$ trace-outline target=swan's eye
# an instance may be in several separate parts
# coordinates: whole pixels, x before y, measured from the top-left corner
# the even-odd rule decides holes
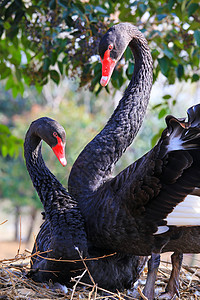
[[[111,43],[108,47],[109,50],[112,50],[113,49],[113,45]]]
[[[53,132],[53,136],[55,137],[59,137],[58,136],[57,132]]]

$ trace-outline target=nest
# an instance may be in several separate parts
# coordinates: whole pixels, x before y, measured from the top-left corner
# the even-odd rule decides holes
[[[123,293],[114,293],[98,287],[95,283],[87,267],[87,261],[85,261],[79,251],[79,255],[85,267],[84,273],[80,276],[72,279],[72,283],[74,283],[73,288],[68,288],[64,287],[59,284],[54,284],[50,282],[46,284],[37,283],[25,276],[29,270],[30,259],[35,255],[41,254],[37,252],[32,255],[30,251],[25,249],[24,253],[20,253],[21,241],[16,256],[13,258],[0,260],[0,299],[10,300],[21,299],[68,299],[72,300],[89,299],[93,300],[102,299],[118,299],[125,300],[142,298],[148,300],[143,294],[142,291],[146,281],[147,269],[145,269],[139,279],[131,290],[128,290]],[[183,264],[182,266],[180,277],[180,299],[200,299],[200,286],[199,282],[200,278],[200,267],[189,267]],[[171,263],[162,261],[158,273],[155,289],[156,296],[165,291],[165,288],[170,276],[171,270]],[[91,285],[81,282],[81,280],[86,271],[88,273],[93,284]]]
[[[123,293],[113,293],[98,287],[95,283],[92,285],[85,284],[81,282],[81,276],[73,279],[74,285],[71,289],[67,288],[64,290],[62,286],[58,284],[53,285],[50,281],[49,284],[43,284],[37,283],[26,277],[26,274],[29,269],[29,261],[32,256],[27,250],[22,254],[18,253],[14,258],[8,259],[0,260],[0,299],[68,299],[122,299],[137,299],[140,297],[147,299],[142,293],[142,290],[145,283],[147,270],[145,270],[139,280],[135,285],[134,288]],[[200,287],[199,283],[200,277],[200,267],[190,267],[183,265],[180,278],[180,299],[200,299]],[[166,286],[171,270],[168,262],[162,262],[158,274],[158,278],[156,282],[156,294],[163,292]],[[84,272],[89,272],[85,263],[86,268]]]

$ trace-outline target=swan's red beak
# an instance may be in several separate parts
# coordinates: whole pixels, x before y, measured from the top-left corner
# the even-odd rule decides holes
[[[59,161],[63,166],[66,166],[67,165],[67,161],[65,157],[65,143],[64,145],[60,137],[57,137],[58,142],[56,146],[52,147],[52,149]]]
[[[104,54],[104,58],[103,59],[99,58],[101,59],[102,67],[102,76],[100,82],[100,83],[102,86],[106,86],[107,85],[109,81],[115,66],[116,62],[111,59],[110,54],[110,49],[106,50]]]

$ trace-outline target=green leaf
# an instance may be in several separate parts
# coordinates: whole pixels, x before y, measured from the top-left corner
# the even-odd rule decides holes
[[[143,15],[147,9],[147,5],[143,4],[139,4],[138,7],[139,10]]]
[[[199,79],[200,78],[198,74],[194,73],[196,74],[193,74],[192,78],[192,82],[197,82]]]
[[[199,22],[195,21],[193,21],[189,28],[191,30],[195,30],[199,29]]]
[[[168,6],[169,10],[171,10],[175,2],[175,0],[169,0],[168,2]]]
[[[19,82],[21,82],[21,78],[22,78],[20,69],[16,68],[16,72],[14,73],[16,73],[16,77]]]
[[[61,74],[62,76],[63,74],[63,63],[59,61],[56,63],[58,63],[58,67]]]
[[[154,60],[155,59],[156,59],[160,53],[159,52],[157,49],[153,49],[151,52],[151,54]]]
[[[6,157],[8,153],[8,150],[5,144],[3,144],[1,148],[1,152],[3,157]]]
[[[175,82],[176,76],[175,69],[174,68],[170,68],[168,74],[167,72],[167,76],[169,84],[174,84]]]
[[[125,51],[124,56],[126,61],[133,58],[133,55],[131,50],[130,47],[127,47]]]
[[[162,132],[163,132],[164,128],[160,128],[159,132],[155,135],[153,137],[151,141],[151,146],[154,147],[158,140],[161,136]]]
[[[51,61],[49,57],[45,57],[43,61],[43,71],[46,72],[49,70],[49,67],[51,63]]]
[[[163,51],[166,56],[170,59],[173,58],[174,54],[169,48],[168,49],[166,45],[164,45],[164,50]]]
[[[196,3],[191,3],[188,8],[188,16],[191,16],[194,12],[195,14],[195,12],[199,7],[200,6]]]
[[[158,22],[159,21],[160,21],[167,17],[167,15],[165,14],[161,14],[157,15]]]
[[[184,48],[183,42],[182,44],[178,39],[175,39],[173,42],[177,47],[183,50]]]
[[[5,79],[7,77],[11,74],[11,72],[10,68],[6,67],[5,66],[4,70],[1,71],[1,79]]]
[[[156,144],[159,138],[159,135],[157,134],[153,136],[151,140],[151,147],[153,148]]]
[[[10,130],[6,125],[2,124],[0,124],[0,134],[4,134],[8,135],[11,134]]]
[[[12,93],[14,98],[16,98],[19,92],[19,87],[16,85],[15,84],[12,88]]]
[[[157,104],[152,107],[153,110],[158,108],[162,106],[163,104],[164,103],[159,103]]]
[[[159,113],[158,115],[158,119],[162,119],[164,116],[168,114],[168,108],[162,108]]]
[[[63,64],[68,64],[69,59],[68,55],[64,57],[62,61]]]
[[[171,98],[171,95],[167,94],[162,97],[162,98],[167,100]]]
[[[8,90],[14,86],[15,84],[12,76],[9,76],[8,80],[7,81],[5,86],[5,90]]]
[[[9,22],[4,22],[4,27],[7,31],[11,26]]]
[[[42,83],[42,85],[36,84],[35,87],[38,93],[40,94],[42,92],[43,86],[44,85],[48,82],[46,81],[45,83],[45,79]]]
[[[194,37],[196,41],[198,46],[200,46],[200,30],[195,30],[194,35]]]
[[[179,64],[176,70],[177,76],[179,79],[183,77],[184,73],[184,70],[183,65]]]
[[[56,7],[56,0],[51,0],[49,3],[50,10],[51,8],[53,11]]]
[[[85,9],[84,6],[81,1],[77,0],[75,3],[75,4],[80,11],[84,14],[85,13]]]
[[[161,57],[163,58],[158,59],[158,63],[159,63],[162,74],[166,76],[169,69],[169,60],[165,57]]]
[[[175,106],[177,102],[175,99],[172,101],[172,105]]]
[[[134,70],[134,63],[129,62],[128,69],[127,68],[127,73],[128,75],[132,75]]]
[[[53,70],[51,70],[50,73],[50,78],[57,84],[59,84],[60,78],[59,73],[57,71]]]
[[[54,65],[56,63],[58,55],[56,51],[52,51],[51,55],[50,59],[51,57],[51,64]]]
[[[69,1],[65,0],[59,0],[58,3],[59,4],[65,8],[67,8],[68,10],[69,6]]]

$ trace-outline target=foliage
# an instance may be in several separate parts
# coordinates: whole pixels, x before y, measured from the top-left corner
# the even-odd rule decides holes
[[[101,90],[99,83],[101,72],[101,67],[95,56],[98,52],[98,44],[102,35],[110,25],[119,21],[128,21],[138,26],[144,33],[149,41],[154,61],[154,81],[160,72],[165,76],[170,84],[174,83],[176,78],[184,80],[198,81],[200,33],[199,28],[199,2],[195,0],[172,0],[168,1],[164,0],[158,2],[154,0],[144,1],[98,1],[82,2],[77,0],[69,1],[61,0],[41,1],[3,0],[0,5],[1,9],[0,16],[0,77],[6,82],[5,90],[11,89],[14,98],[19,93],[23,94],[25,85],[34,85],[38,91],[51,79],[58,85],[62,76],[80,76],[80,86],[91,84],[89,88],[97,93]],[[130,79],[134,66],[131,51],[127,50],[124,56],[125,60],[121,61],[115,71],[111,81],[114,88],[119,88],[125,83],[125,75]],[[16,139],[4,125],[0,129],[1,154],[13,156],[19,152],[20,140]],[[166,95],[164,102],[160,103],[159,119],[169,112],[168,100],[170,96]],[[4,100],[4,104],[10,102]],[[20,106],[18,101],[16,107]],[[7,110],[7,106],[3,109]]]
[[[0,151],[3,157],[5,157],[8,155],[12,157],[13,156],[17,157],[22,146],[23,142],[23,140],[18,138],[11,134],[11,133],[8,127],[2,124],[0,124]]]
[[[101,1],[59,0],[44,1],[2,0],[0,6],[0,80],[4,81],[6,91],[11,90],[14,98],[24,93],[26,86],[34,85],[39,93],[50,80],[58,84],[64,76],[73,77],[78,77],[80,87],[89,86],[91,91],[97,94],[103,89],[99,83],[101,75],[101,66],[97,57],[99,41],[104,32],[114,23],[128,21],[139,27],[148,39],[154,61],[154,82],[160,73],[164,75],[169,84],[175,84],[175,79],[194,82],[199,80],[200,33],[199,26],[200,5],[198,0],[145,0],[130,1],[126,0],[117,0]],[[113,74],[110,86],[118,90],[131,76],[134,68],[134,63],[131,51],[127,49],[124,59],[120,61]],[[0,127],[1,141],[0,151],[4,156],[8,154],[12,156],[18,152],[18,141],[11,134],[7,132],[7,145],[5,141],[5,130],[10,130]],[[160,103],[159,117],[164,116],[170,109],[166,98],[164,102]],[[19,101],[15,107],[20,107]],[[16,150],[13,148],[16,141]]]
[[[0,69],[1,79],[6,79],[6,89],[12,89],[13,95],[24,92],[24,84],[33,85],[39,90],[51,79],[58,85],[62,76],[79,76],[81,86],[90,84],[91,90],[97,93],[101,90],[99,83],[101,68],[95,56],[98,52],[98,44],[103,33],[114,23],[121,21],[131,22],[140,28],[148,39],[154,60],[154,81],[160,72],[165,76],[170,84],[174,83],[176,79],[198,81],[200,34],[199,25],[200,5],[198,0],[162,0],[158,1],[152,0],[145,1],[141,0],[136,1],[122,0],[97,1],[93,0],[83,2],[79,0],[24,1],[20,0],[3,0],[0,6],[0,33],[1,37],[0,46]],[[125,75],[130,78],[133,68],[130,51],[127,51],[125,57],[126,64],[125,73],[121,71],[125,63],[120,63],[114,74],[112,81],[113,88],[120,88],[125,80]]]

